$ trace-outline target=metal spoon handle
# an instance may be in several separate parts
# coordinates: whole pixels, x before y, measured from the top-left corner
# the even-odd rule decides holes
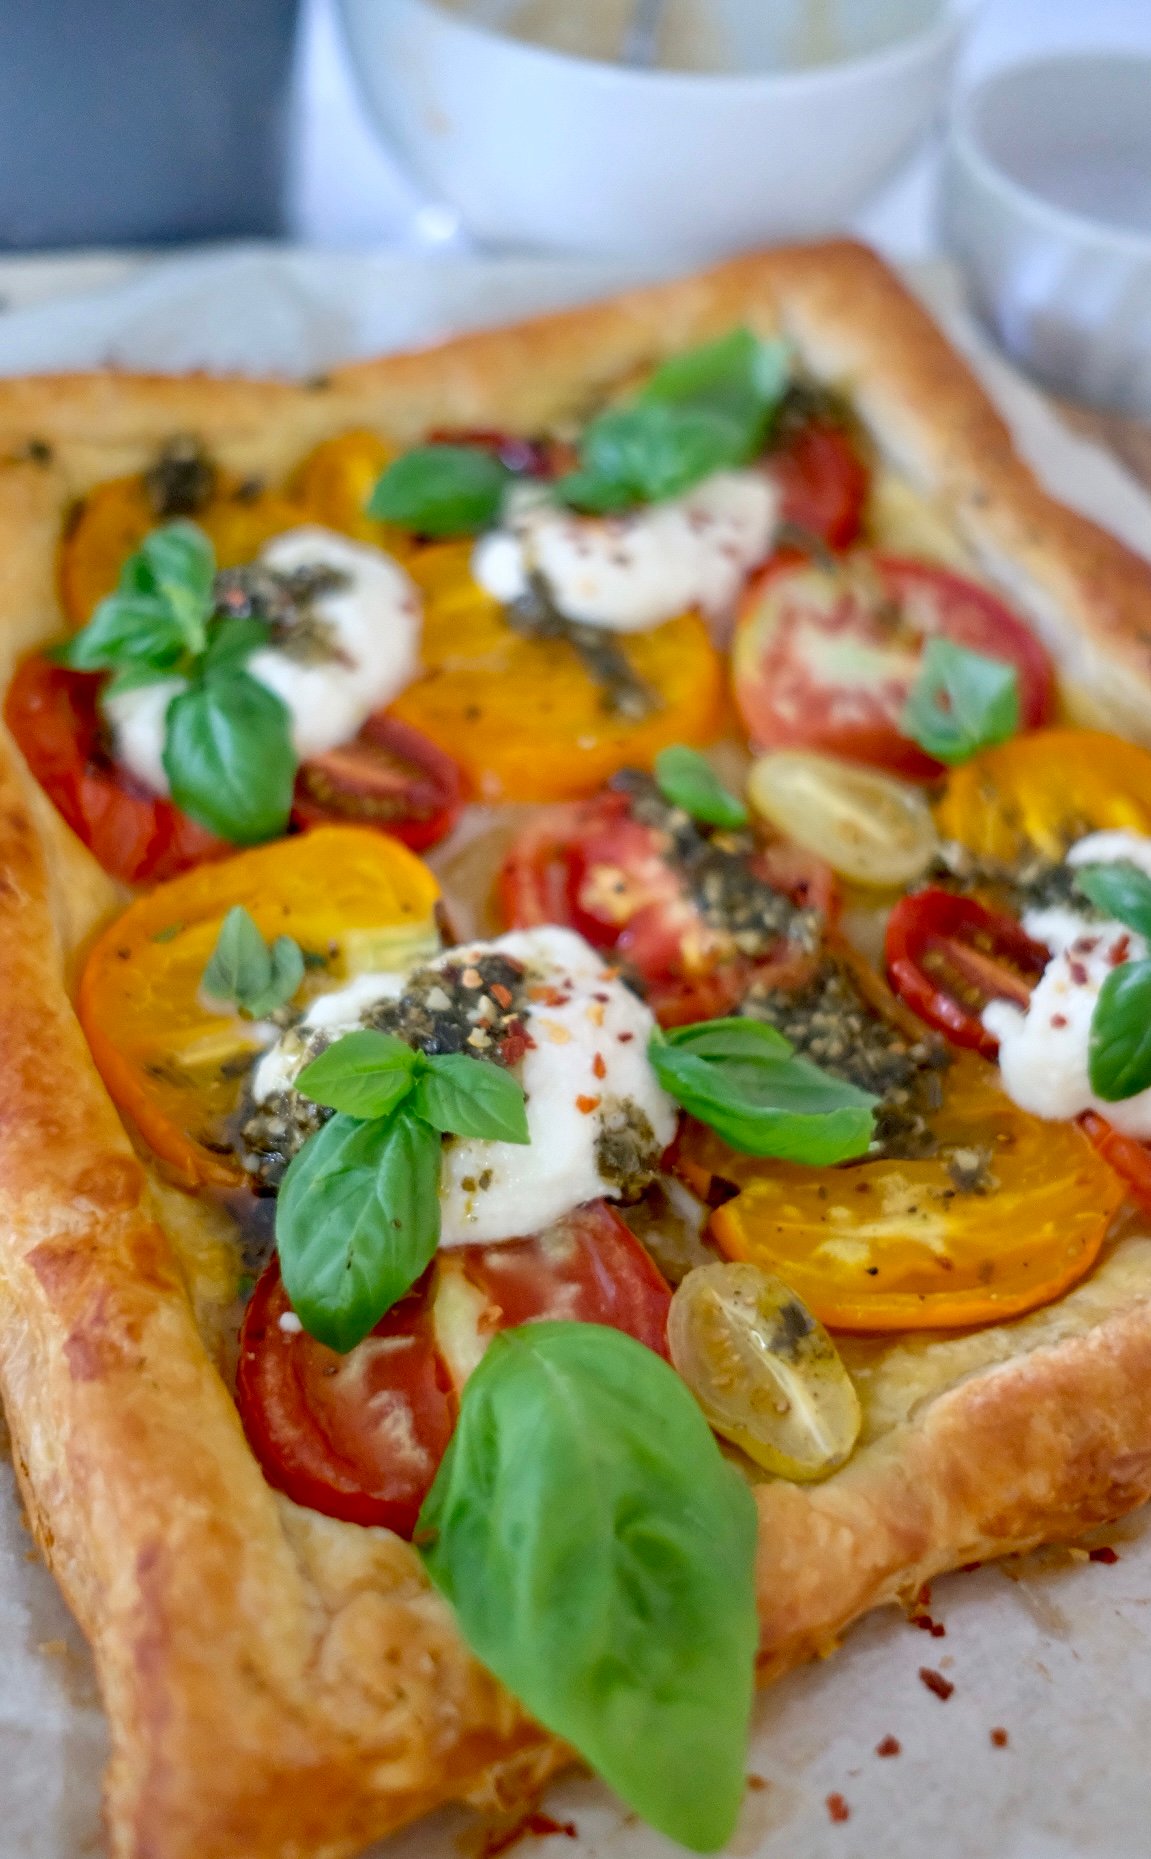
[[[633,68],[653,68],[658,61],[660,37],[668,0],[636,0],[622,43],[621,62]]]

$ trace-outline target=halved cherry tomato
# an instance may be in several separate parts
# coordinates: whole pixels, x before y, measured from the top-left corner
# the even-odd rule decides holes
[[[680,1164],[696,1187],[708,1179],[736,1192],[712,1214],[711,1232],[727,1256],[751,1261],[783,1279],[829,1328],[853,1331],[946,1329],[998,1322],[1054,1300],[1090,1270],[1125,1190],[1075,1124],[1043,1122],[1018,1109],[1004,1096],[994,1069],[972,1054],[961,1053],[945,1076],[942,1108],[931,1118],[940,1153],[925,1160],[869,1160],[831,1170],[761,1162],[734,1153],[698,1125],[689,1128]],[[970,1158],[986,1159],[990,1192],[969,1191],[961,1183]]]
[[[618,1327],[665,1356],[670,1290],[615,1210],[601,1201],[587,1204],[537,1237],[444,1251],[420,1284],[351,1353],[340,1357],[294,1326],[276,1262],[265,1271],[252,1298],[241,1333],[237,1398],[245,1430],[270,1482],[301,1504],[347,1521],[381,1525],[409,1537],[454,1426],[460,1388],[497,1331],[530,1321],[566,1319]]]
[[[976,757],[952,772],[935,814],[940,837],[958,842],[982,861],[1008,869],[1036,854],[1058,862],[1074,841],[1096,830],[1125,829],[1151,835],[1151,751],[1106,733],[1073,728],[1053,728],[1015,738]]]
[[[470,573],[471,544],[454,541],[425,547],[407,566],[426,596],[422,657],[426,672],[396,699],[393,712],[460,760],[474,793],[481,799],[555,801],[590,793],[622,764],[649,766],[660,749],[676,742],[704,743],[714,738],[722,725],[723,667],[702,619],[691,613],[621,641],[635,672],[652,693],[657,706],[642,719],[630,720],[609,711],[602,691],[565,640],[522,636],[508,625],[500,605],[480,588]]]
[[[1019,674],[1022,727],[1031,729],[1047,721],[1052,705],[1052,671],[1043,645],[1000,599],[983,586],[940,567],[858,551],[834,569],[789,555],[780,556],[757,576],[744,599],[734,645],[733,670],[736,704],[757,748],[813,748],[883,767],[910,778],[929,779],[941,773],[940,765],[900,733],[899,720],[918,671],[924,640],[938,633],[963,646],[1014,664]]]
[[[325,984],[370,969],[402,968],[438,947],[434,921],[439,886],[421,861],[390,837],[350,826],[328,826],[185,874],[134,902],[96,941],[80,979],[77,1008],[96,1063],[111,1095],[177,1180],[186,1185],[244,1186],[247,1178],[232,1153],[227,1126],[239,1103],[242,1073],[259,1046],[251,1025],[237,1015],[210,1010],[201,997],[201,979],[228,909],[245,906],[266,938],[287,934],[319,962]]]
[[[111,876],[127,884],[161,883],[198,864],[226,856],[233,848],[190,819],[169,800],[144,790],[108,753],[97,705],[98,678],[54,665],[39,652],[21,662],[4,702],[5,720],[32,773],[67,824]]]
[[[437,844],[454,825],[463,802],[463,774],[455,760],[419,732],[385,711],[371,716],[353,741],[303,763],[297,778],[292,818],[301,829],[340,820],[383,829],[417,852]]]
[[[859,538],[869,487],[869,471],[845,428],[829,420],[813,419],[795,427],[768,456],[768,466],[781,492],[781,520],[837,549],[846,548]]]
[[[888,978],[901,999],[923,1020],[946,1035],[951,1042],[994,1060],[999,1044],[981,1021],[982,1009],[993,999],[1009,999],[1024,1007],[1050,959],[1049,951],[1028,935],[1014,918],[991,911],[976,900],[933,887],[900,899],[891,913],[886,934],[885,957]]]
[[[743,956],[728,936],[709,925],[658,829],[632,818],[627,793],[608,790],[587,800],[537,812],[513,843],[499,877],[502,920],[517,928],[557,922],[576,928],[598,949],[613,952],[642,981],[650,1005],[663,1025],[676,1025],[729,1012],[755,981],[785,987],[809,973],[812,955],[782,937],[777,950],[763,957]],[[748,864],[752,873],[797,904],[831,915],[835,904],[835,886],[828,868],[811,855],[779,841],[762,844]]]

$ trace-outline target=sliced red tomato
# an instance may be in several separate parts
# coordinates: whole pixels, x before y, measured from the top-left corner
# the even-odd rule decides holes
[[[669,851],[667,836],[632,816],[627,793],[607,790],[587,801],[538,811],[513,844],[500,874],[500,902],[504,922],[517,928],[557,922],[574,927],[599,949],[616,954],[643,984],[652,1009],[665,1026],[720,1016],[733,1008],[754,982],[786,987],[809,973],[811,955],[785,939],[766,957],[743,956],[728,936],[708,923]],[[823,862],[791,845],[770,842],[760,845],[748,865],[752,875],[801,906],[833,914],[835,882]]]
[[[497,1331],[530,1321],[564,1319],[615,1326],[666,1356],[666,1323],[672,1293],[616,1211],[601,1201],[584,1206],[537,1237],[445,1251],[419,1285],[351,1352],[341,1357],[297,1327],[275,1261],[265,1270],[252,1297],[241,1332],[236,1396],[245,1431],[270,1483],[300,1504],[345,1521],[381,1525],[409,1538],[454,1426],[460,1388]]]
[[[90,674],[71,671],[36,653],[19,665],[5,700],[5,719],[31,771],[63,818],[109,874],[128,884],[157,883],[199,864],[231,853],[234,848],[199,826],[167,799],[149,793],[111,759],[106,749],[97,704],[98,680]]]
[[[884,955],[890,983],[903,1001],[922,1019],[946,1035],[951,1042],[993,1059],[999,1046],[982,1022],[982,1010],[993,999],[1009,999],[1024,1007],[1050,958],[1048,949],[1032,939],[1012,917],[990,911],[977,901],[935,887],[902,898],[889,916]]]
[[[302,764],[297,779],[293,811],[294,823],[303,828],[334,822],[349,822],[383,829],[417,852],[425,850],[441,840],[456,822],[463,800],[463,773],[454,759],[415,728],[381,711],[370,717],[354,740]]]
[[[1045,649],[1019,618],[989,589],[939,566],[857,551],[836,568],[784,553],[757,576],[744,599],[733,651],[735,699],[751,739],[758,748],[806,747],[883,767],[912,779],[933,779],[942,766],[900,734],[899,723],[927,638],[940,634],[967,648],[1015,665],[1019,678],[1022,728],[1031,730],[1048,720],[1053,702],[1052,670]]]
[[[868,469],[845,429],[829,420],[812,420],[796,427],[769,456],[770,469],[781,493],[781,520],[837,549],[846,548],[859,539],[869,487]]]

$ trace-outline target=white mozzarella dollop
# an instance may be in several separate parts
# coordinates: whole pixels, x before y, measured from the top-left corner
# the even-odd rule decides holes
[[[541,574],[557,607],[569,619],[625,634],[650,628],[695,607],[712,617],[732,608],[745,578],[769,554],[778,514],[778,493],[764,472],[748,470],[716,472],[681,497],[611,517],[582,516],[541,496],[538,486],[529,486],[509,498],[502,527],[480,540],[473,554],[473,573],[487,591],[506,604],[526,592],[532,572]]]
[[[655,1022],[648,1008],[605,967],[601,957],[574,931],[551,927],[511,932],[494,941],[451,950],[428,967],[496,951],[526,965],[530,985],[547,996],[529,1003],[525,1019],[533,1043],[515,1069],[525,1091],[530,1144],[522,1145],[458,1138],[445,1143],[441,1181],[441,1246],[493,1242],[538,1232],[589,1199],[618,1197],[618,1187],[601,1173],[596,1149],[603,1130],[637,1110],[650,1123],[656,1154],[671,1141],[676,1125],[676,1106],[658,1085],[646,1055]],[[403,976],[366,975],[313,1004],[301,1025],[304,1033],[319,1026],[341,1034],[355,1029],[367,1007],[403,992]],[[262,1059],[253,1078],[253,1096],[258,1103],[290,1084],[304,1057],[299,1037],[289,1031]]]
[[[246,663],[250,674],[281,698],[290,712],[293,746],[301,761],[352,740],[370,714],[392,700],[418,674],[421,615],[419,593],[402,568],[380,549],[351,541],[320,526],[305,526],[275,537],[259,555],[260,565],[286,575],[303,568],[326,567],[344,576],[344,584],[314,595],[309,609],[328,631],[330,656],[297,656],[275,644],[257,650]],[[151,791],[167,795],[170,790],[162,759],[167,706],[185,685],[182,679],[170,679],[106,699],[104,709],[113,732],[115,757]]]
[[[1118,1130],[1141,1139],[1151,1138],[1151,1089],[1113,1103],[1098,1098],[1091,1090],[1088,1068],[1090,1027],[1100,988],[1119,962],[1143,958],[1149,952],[1146,939],[1114,920],[1092,921],[1064,906],[1025,911],[1022,921],[1027,933],[1050,950],[1052,958],[1034,989],[1026,1011],[1006,1002],[991,1002],[983,1012],[983,1022],[999,1041],[999,1064],[1004,1090],[1019,1107],[1045,1119],[1069,1120],[1093,1108]],[[1151,840],[1125,831],[1090,834],[1069,851],[1068,863],[1076,866],[1129,860],[1151,877]]]

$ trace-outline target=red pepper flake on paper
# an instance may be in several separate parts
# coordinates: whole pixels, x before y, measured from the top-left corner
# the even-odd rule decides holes
[[[1009,1739],[1007,1730],[998,1726],[992,1728],[990,1732],[990,1741],[993,1746],[1000,1749],[1008,1746]]]
[[[887,1734],[876,1747],[875,1752],[876,1756],[882,1758],[890,1758],[898,1756],[902,1751],[902,1745],[894,1735]]]
[[[1093,1562],[1112,1565],[1118,1562],[1120,1558],[1116,1550],[1110,1546],[1100,1546],[1089,1550],[1089,1560]]]
[[[850,1808],[842,1794],[836,1792],[829,1794],[826,1798],[826,1805],[829,1817],[833,1823],[842,1824],[850,1818]]]
[[[921,1667],[918,1673],[921,1683],[942,1701],[948,1700],[955,1690],[954,1684],[933,1668]]]

